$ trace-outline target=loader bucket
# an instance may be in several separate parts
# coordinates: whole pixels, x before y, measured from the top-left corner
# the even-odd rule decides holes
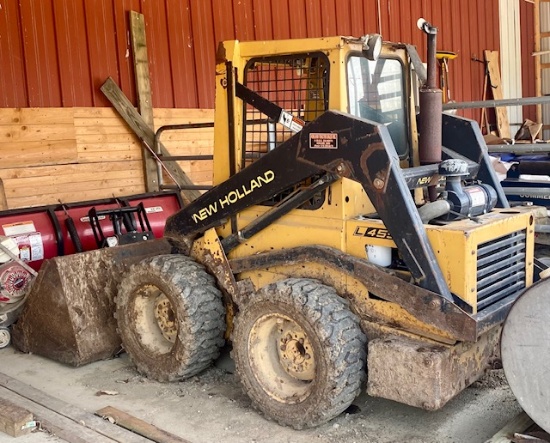
[[[12,336],[14,345],[23,352],[38,354],[63,363],[76,366],[111,357],[120,350],[121,342],[117,332],[114,300],[119,282],[131,265],[151,256],[170,253],[171,248],[167,240],[152,240],[128,245],[90,251],[67,256],[52,258],[44,262],[33,284],[22,312],[13,329]]]

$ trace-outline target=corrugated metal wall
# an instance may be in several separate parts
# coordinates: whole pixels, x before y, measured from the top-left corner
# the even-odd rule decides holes
[[[550,40],[547,36],[550,31],[550,3],[544,2],[540,2],[540,31],[541,35],[540,44],[541,45],[540,50],[544,52],[540,57],[540,61],[542,65],[547,65],[550,61],[550,53],[546,53],[545,51],[550,51]],[[540,73],[541,79],[541,91],[542,95],[550,95],[550,69],[543,68]],[[550,122],[550,104],[546,104],[542,106],[543,123],[546,125]],[[543,139],[550,137],[550,131],[545,127]]]
[[[522,30],[521,49],[522,90],[523,92],[523,97],[532,97],[536,96],[536,90],[535,59],[532,55],[535,47],[534,24],[534,4],[526,1],[520,1],[520,17],[521,19],[520,26]],[[527,106],[523,108],[523,118],[536,121],[536,106]]]
[[[0,107],[34,107],[109,106],[98,88],[108,76],[112,76],[133,101],[135,96],[128,27],[128,11],[134,10],[145,14],[154,107],[212,108],[214,92],[213,75],[217,42],[224,39],[250,40],[324,36],[337,34],[358,35],[370,32],[380,32],[385,39],[416,44],[423,58],[425,53],[424,35],[416,28],[416,20],[421,16],[440,28],[439,48],[457,52],[460,56],[449,64],[453,99],[460,101],[481,99],[484,73],[483,65],[471,58],[482,58],[484,49],[499,50],[498,0],[323,0],[0,0]]]

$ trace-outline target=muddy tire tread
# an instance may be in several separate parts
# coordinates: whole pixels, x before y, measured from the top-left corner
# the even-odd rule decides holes
[[[314,329],[319,335],[323,346],[326,350],[328,358],[327,370],[332,386],[326,387],[314,406],[307,407],[298,414],[294,413],[275,415],[269,406],[256,396],[257,388],[247,375],[243,368],[246,362],[236,346],[236,340],[244,340],[242,328],[243,322],[242,315],[238,315],[235,321],[235,332],[233,356],[236,364],[236,373],[245,391],[252,401],[253,406],[280,424],[299,429],[313,427],[326,422],[343,412],[353,401],[359,393],[366,374],[365,370],[366,350],[366,337],[361,330],[358,319],[349,309],[349,303],[338,295],[334,289],[315,280],[302,278],[292,278],[271,284],[263,288],[251,298],[251,304],[267,302],[279,304],[291,304],[309,319]],[[246,311],[247,307],[243,307],[240,312]]]
[[[159,381],[169,381],[182,380],[197,374],[208,367],[219,356],[220,348],[224,345],[225,311],[221,293],[215,284],[214,278],[206,272],[203,266],[186,256],[180,255],[161,255],[143,261],[132,267],[129,273],[121,282],[116,300],[117,304],[117,319],[124,348],[140,373]],[[173,352],[165,365],[150,365],[151,359],[144,356],[143,351],[128,328],[132,327],[124,306],[129,303],[133,291],[141,285],[157,281],[151,274],[163,279],[167,287],[171,289],[172,296],[177,297],[179,305],[185,312],[185,333],[181,330],[178,337],[181,352]]]

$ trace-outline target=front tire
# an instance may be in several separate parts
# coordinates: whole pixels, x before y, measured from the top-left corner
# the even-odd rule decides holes
[[[352,402],[358,394],[365,376],[366,338],[360,328],[358,319],[349,309],[345,300],[338,296],[334,289],[309,279],[288,279],[266,286],[253,296],[236,317],[233,336],[233,357],[235,361],[236,373],[255,407],[280,424],[299,429],[316,426],[326,422],[343,412]]]
[[[160,255],[143,261],[134,266],[120,284],[116,300],[116,314],[119,332],[124,348],[140,373],[159,381],[169,381],[180,380],[193,376],[212,364],[224,343],[225,313],[221,292],[216,287],[214,278],[207,273],[202,266],[187,256],[177,255]]]

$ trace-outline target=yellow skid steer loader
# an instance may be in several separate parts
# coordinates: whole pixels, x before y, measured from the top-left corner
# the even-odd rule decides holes
[[[442,96],[436,84],[436,29],[423,20],[418,24],[429,37],[427,72],[413,46],[381,41],[380,35],[255,42],[228,41],[218,47],[216,73],[214,187],[166,221],[166,238],[55,259],[39,276],[13,337],[22,349],[38,353],[47,348],[50,356],[77,365],[112,355],[120,340],[140,372],[162,381],[180,380],[198,373],[213,362],[227,338],[231,340],[237,375],[254,406],[276,422],[299,429],[324,423],[348,408],[366,380],[367,393],[430,410],[438,409],[484,373],[497,348],[504,319],[517,298],[537,279],[542,266],[534,259],[534,218],[529,208],[510,208],[492,167],[477,123],[441,112]],[[416,78],[422,85],[419,95],[420,113],[417,124]],[[30,320],[43,314],[40,327]]]

